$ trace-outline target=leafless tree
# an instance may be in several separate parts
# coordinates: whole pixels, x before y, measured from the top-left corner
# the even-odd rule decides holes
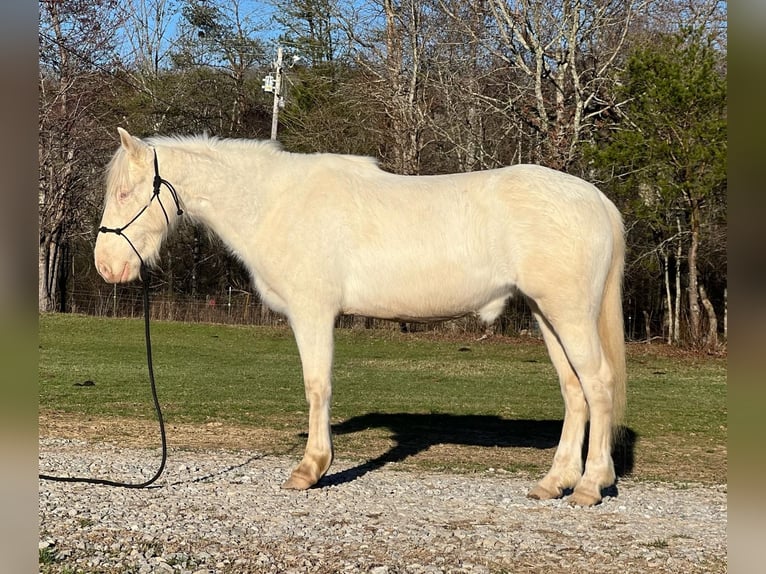
[[[233,97],[229,113],[221,116],[220,133],[226,135],[242,135],[244,113],[251,95],[247,93],[246,84],[247,75],[254,68],[265,64],[268,58],[259,34],[264,26],[262,10],[243,0],[228,0],[208,3],[203,0],[186,0],[182,9],[183,19],[179,26],[179,37],[172,56],[175,66],[181,69],[208,68],[223,72],[231,80]]]
[[[178,0],[125,0],[121,5],[123,17],[123,24],[125,47],[122,59],[127,69],[136,71],[142,74],[137,79],[144,76],[149,77],[157,75],[163,66],[169,66],[170,55],[172,47],[172,24],[180,8]]]
[[[384,165],[397,173],[410,174],[421,173],[421,151],[429,144],[425,139],[429,103],[426,90],[428,70],[426,49],[432,38],[433,26],[438,25],[428,5],[420,0],[369,0],[357,5],[354,12],[355,20],[346,19],[348,31],[356,64],[363,73],[364,81],[361,91],[383,118],[379,124],[381,148],[380,152]]]
[[[174,42],[173,23],[177,19],[180,8],[178,0],[126,0],[120,4],[121,25],[120,38],[123,42],[120,50],[121,60],[121,68],[137,91],[142,92],[151,103],[150,109],[153,113],[147,115],[153,124],[148,128],[153,132],[161,132],[164,127],[164,120],[172,104],[167,103],[159,92],[160,88],[159,76],[162,70],[169,67]]]
[[[92,188],[89,184],[93,178],[93,138],[85,135],[93,129],[98,92],[104,88],[99,78],[107,67],[106,62],[112,58],[112,36],[115,24],[115,1],[74,0],[70,2],[43,0],[40,5],[39,95],[40,99],[38,152],[39,170],[39,249],[38,253],[39,311],[49,311],[63,308],[62,290],[66,284],[72,239],[85,229],[87,202]]]
[[[596,119],[610,112],[617,103],[610,100],[610,86],[613,79],[612,68],[620,62],[634,17],[650,0],[559,0],[552,2],[539,2],[528,0],[486,0],[482,2],[462,2],[454,0],[439,0],[443,10],[450,16],[454,26],[459,26],[470,41],[480,44],[493,59],[495,68],[501,63],[505,68],[509,93],[489,96],[479,93],[473,95],[490,103],[507,118],[507,124],[523,126],[530,147],[528,160],[547,164],[560,169],[567,168],[576,156],[579,145]],[[474,25],[475,18],[466,18],[465,13],[472,10],[477,13],[485,25]]]

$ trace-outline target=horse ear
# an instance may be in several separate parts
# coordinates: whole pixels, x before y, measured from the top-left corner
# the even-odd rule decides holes
[[[149,148],[143,141],[129,134],[125,129],[118,127],[117,130],[119,134],[122,148],[123,147],[131,159],[136,160],[142,160],[146,158],[146,153]]]

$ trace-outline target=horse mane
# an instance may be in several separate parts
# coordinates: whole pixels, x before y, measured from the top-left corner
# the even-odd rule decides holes
[[[272,140],[247,139],[241,138],[222,138],[204,133],[199,135],[157,135],[146,138],[145,142],[152,146],[166,146],[181,150],[202,152],[209,150],[220,150],[228,148],[240,148],[261,150],[276,153],[284,152],[282,145],[278,141]]]
[[[380,169],[378,160],[372,157],[347,154],[323,153],[324,152],[308,153],[289,152],[285,150],[280,142],[273,140],[267,140],[236,138],[222,138],[205,133],[200,135],[172,135],[164,136],[160,135],[150,137],[145,140],[148,145],[167,146],[193,152],[203,152],[209,150],[246,149],[264,152],[275,155],[290,155],[334,157],[339,160],[353,162],[357,168],[369,168]]]
[[[121,146],[114,154],[107,165],[105,173],[106,185],[106,198],[114,196],[118,189],[121,188],[126,178],[127,166],[126,167],[127,157],[124,149]]]
[[[212,151],[239,150],[251,150],[274,156],[294,155],[285,150],[280,142],[273,140],[267,140],[236,138],[222,138],[204,133],[199,135],[154,135],[143,139],[146,144],[155,147],[165,147],[193,153],[203,153]],[[107,196],[113,195],[123,184],[127,168],[127,155],[121,146],[115,153],[107,166],[106,173],[106,180]],[[355,169],[381,171],[378,161],[374,157],[345,154],[334,154],[317,152],[313,154],[293,154],[296,155],[322,157],[343,162],[350,162],[354,164]]]

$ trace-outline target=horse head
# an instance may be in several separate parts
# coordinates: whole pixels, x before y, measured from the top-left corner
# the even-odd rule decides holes
[[[96,268],[101,276],[109,283],[122,283],[131,281],[139,277],[142,264],[151,265],[157,260],[163,238],[174,225],[182,212],[176,192],[172,185],[160,177],[157,158],[155,149],[140,139],[132,136],[124,129],[118,128],[121,144],[107,168],[104,209],[94,252]],[[171,206],[176,209],[165,209]]]

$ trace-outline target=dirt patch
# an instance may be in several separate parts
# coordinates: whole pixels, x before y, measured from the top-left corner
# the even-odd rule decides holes
[[[435,444],[425,449],[405,452],[405,456],[391,456],[395,451],[403,449],[391,436],[379,431],[361,431],[355,434],[335,436],[336,458],[376,461],[380,467],[394,461],[399,469],[447,470],[454,472],[494,469],[534,476],[543,474],[551,464],[555,448],[476,446],[453,444]],[[725,445],[682,436],[667,436],[651,439],[639,438],[633,446],[628,475],[640,479],[709,484],[723,484],[727,482],[727,450]],[[253,450],[265,453],[300,457],[305,444],[305,428],[298,426],[287,429],[257,428],[210,421],[204,424],[172,423],[165,424],[169,448],[198,450]],[[161,444],[156,421],[114,417],[106,418],[91,417],[51,411],[41,411],[39,415],[39,435],[44,438],[67,438],[110,443],[127,447],[150,448]]]
[[[644,440],[640,439],[636,447],[635,463],[633,474],[635,478],[677,482],[695,482],[705,484],[725,484],[727,480],[728,454],[726,444],[718,444],[711,440],[707,444],[701,439],[693,441],[685,436],[674,435]]]
[[[161,444],[157,421],[115,417],[102,418],[47,411],[42,411],[39,415],[39,436],[43,438],[62,438],[113,443],[133,448],[149,448]],[[183,449],[212,449],[235,450],[246,449],[274,453],[282,450],[290,443],[288,433],[267,429],[229,425],[219,422],[211,422],[204,424],[166,423],[166,434],[169,447]],[[297,442],[295,434],[292,443]]]

